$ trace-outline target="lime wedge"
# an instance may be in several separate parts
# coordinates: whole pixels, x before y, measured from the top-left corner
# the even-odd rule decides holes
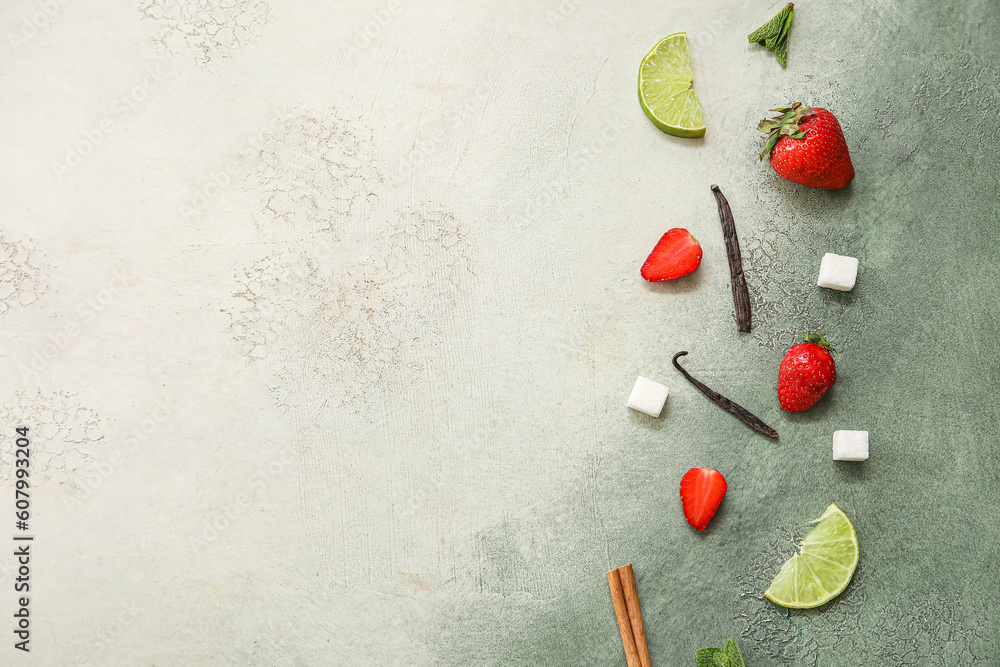
[[[680,137],[700,137],[706,134],[701,107],[692,87],[693,81],[690,53],[685,32],[680,32],[664,38],[644,57],[640,67],[638,85],[640,102],[645,113],[662,132]]]
[[[831,600],[842,592],[850,582],[859,560],[859,548],[855,530],[850,520],[836,504],[831,504],[802,542],[797,553],[785,562],[764,593],[765,597],[779,605],[792,608],[810,608],[819,606]]]

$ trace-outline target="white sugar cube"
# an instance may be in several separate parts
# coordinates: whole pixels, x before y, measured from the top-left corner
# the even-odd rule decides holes
[[[626,405],[630,408],[654,417],[659,417],[668,395],[668,387],[639,375]]]
[[[827,253],[822,257],[817,286],[842,291],[851,291],[855,285],[859,263],[858,258]]]
[[[833,433],[833,459],[840,461],[863,461],[869,459],[869,431],[838,430]]]

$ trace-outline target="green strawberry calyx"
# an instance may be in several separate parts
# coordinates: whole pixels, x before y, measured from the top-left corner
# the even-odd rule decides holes
[[[805,343],[812,343],[839,354],[839,351],[834,348],[825,338],[820,332],[807,332],[803,339]]]
[[[801,129],[801,125],[815,112],[812,108],[804,105],[800,102],[795,102],[789,107],[772,109],[772,111],[779,112],[781,115],[771,119],[764,119],[759,122],[757,130],[768,134],[764,148],[760,154],[760,159],[770,158],[772,150],[780,139],[785,136],[800,139],[805,137],[807,131]]]

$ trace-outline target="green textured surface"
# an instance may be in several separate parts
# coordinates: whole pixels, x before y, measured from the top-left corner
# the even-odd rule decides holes
[[[811,3],[796,3],[795,57],[783,73],[769,55],[751,47],[731,60],[696,45],[692,50],[710,138],[724,132],[728,141],[694,146],[647,132],[650,151],[641,158],[652,175],[684,161],[694,172],[686,183],[643,178],[634,187],[658,189],[668,226],[694,224],[709,266],[725,262],[709,183],[719,183],[734,209],[755,306],[753,335],[736,335],[727,285],[716,272],[673,285],[588,300],[623,331],[639,331],[627,360],[597,365],[598,397],[591,437],[600,443],[589,469],[579,471],[579,494],[562,499],[560,509],[542,508],[538,524],[552,526],[559,540],[546,563],[526,559],[513,537],[538,527],[506,526],[482,537],[499,574],[545,577],[547,572],[578,573],[580,577],[547,601],[497,581],[495,594],[461,602],[440,621],[454,630],[440,646],[443,665],[624,665],[602,570],[628,562],[634,563],[654,665],[694,664],[694,650],[736,636],[750,665],[996,665],[998,566],[996,508],[1000,505],[997,379],[1000,221],[995,202],[1000,162],[1000,58],[987,33],[1000,17],[997,3]],[[759,142],[750,130],[766,109],[795,99],[830,108],[843,123],[858,176],[845,192],[821,192],[782,182],[753,158]],[[861,544],[861,566],[849,591],[820,610],[791,613],[762,600],[761,593],[792,549],[792,537],[831,502],[838,502],[855,522]],[[839,349],[837,386],[815,409],[797,416],[781,412],[774,396],[777,363],[797,332],[819,326]],[[684,523],[675,488],[684,470],[692,466],[718,467],[729,478],[729,493],[707,532],[699,535]],[[687,369],[711,386],[754,410],[782,434],[778,443],[754,434],[717,409],[670,370],[670,355],[688,348]],[[659,370],[672,389],[665,416],[657,420],[620,411],[631,374],[628,362]],[[818,260],[826,250],[861,258],[858,286],[846,295],[814,287]],[[841,428],[871,431],[871,460],[862,464],[831,461],[830,434]],[[670,207],[679,198],[692,202],[698,221],[678,220]],[[764,5],[733,18],[736,26],[751,25],[770,10]],[[687,27],[660,19],[663,32]]]

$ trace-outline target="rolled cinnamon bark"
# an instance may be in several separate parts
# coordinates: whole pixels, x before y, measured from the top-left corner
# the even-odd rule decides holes
[[[636,647],[629,616],[624,596],[623,588],[620,574],[618,568],[607,572],[609,585],[628,667],[642,667]]]
[[[631,563],[618,568],[622,585],[624,597],[637,652],[641,663],[641,667],[651,667],[650,659],[637,591],[633,569]]]

